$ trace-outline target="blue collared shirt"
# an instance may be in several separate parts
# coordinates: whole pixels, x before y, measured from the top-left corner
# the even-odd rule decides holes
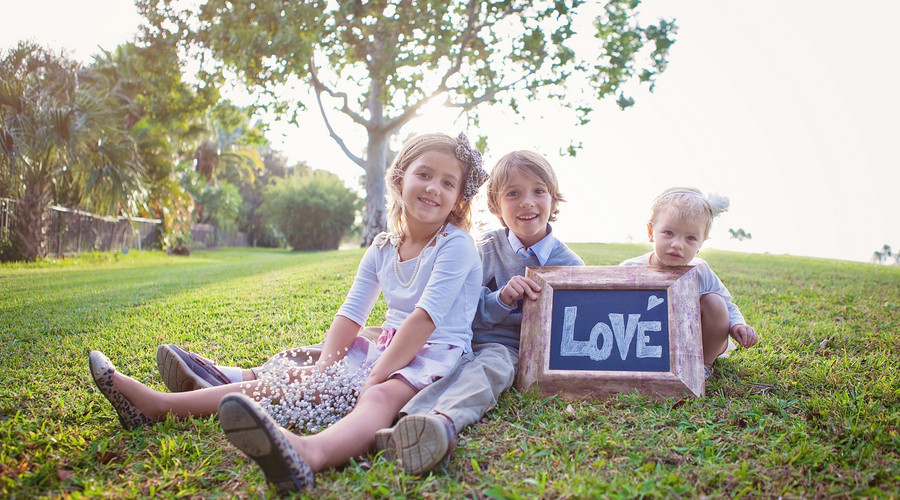
[[[530,248],[537,258],[540,265],[543,266],[549,258],[554,249],[561,243],[552,233],[552,228],[548,223],[547,227],[548,231],[546,236]],[[512,249],[515,253],[524,246],[515,234],[507,228],[507,236]]]

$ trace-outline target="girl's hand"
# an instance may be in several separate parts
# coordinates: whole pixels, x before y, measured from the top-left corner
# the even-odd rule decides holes
[[[738,344],[745,348],[755,345],[758,341],[758,335],[754,328],[753,328],[748,325],[741,324],[743,325],[735,325],[731,330],[731,335]]]
[[[501,289],[499,298],[505,304],[511,307],[519,300],[523,299],[527,295],[532,301],[537,299],[537,294],[541,289],[539,285],[532,279],[522,276],[515,276]]]
[[[372,380],[371,378],[368,378],[361,388],[357,397],[361,397],[366,390],[374,385],[376,385]]]
[[[360,389],[358,397],[362,396],[365,391],[371,387],[379,384],[385,381],[383,378],[375,374],[374,370],[372,373],[370,373],[362,387]]]

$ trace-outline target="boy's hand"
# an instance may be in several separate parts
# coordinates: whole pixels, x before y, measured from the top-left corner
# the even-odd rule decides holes
[[[515,276],[501,289],[499,299],[508,306],[513,306],[519,300],[523,299],[526,295],[532,300],[537,300],[537,294],[541,289],[539,285],[531,279],[523,276]]]
[[[758,341],[758,335],[754,328],[753,328],[748,325],[743,324],[741,325],[735,325],[731,330],[731,335],[738,344],[745,348],[755,345]]]

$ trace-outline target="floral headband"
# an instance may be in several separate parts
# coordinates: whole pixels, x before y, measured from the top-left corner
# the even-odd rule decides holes
[[[469,167],[467,176],[464,185],[464,193],[463,200],[467,201],[476,195],[480,187],[488,179],[489,175],[484,169],[482,155],[477,149],[472,148],[466,135],[461,132],[456,139],[457,146],[455,151],[457,159],[466,163]]]

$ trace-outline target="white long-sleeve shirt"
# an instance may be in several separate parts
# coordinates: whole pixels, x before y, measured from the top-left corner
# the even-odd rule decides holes
[[[394,267],[394,246],[386,237],[379,235],[363,256],[352,286],[338,314],[364,326],[379,294],[383,292],[388,308],[383,327],[398,328],[417,307],[427,311],[436,328],[427,342],[449,344],[463,348],[467,352],[471,352],[472,324],[481,291],[482,266],[472,237],[466,232],[449,224],[436,240],[435,246],[424,248],[418,270],[409,288],[402,287],[396,279]],[[412,258],[398,264],[399,277],[405,282],[410,279],[418,259]]]

